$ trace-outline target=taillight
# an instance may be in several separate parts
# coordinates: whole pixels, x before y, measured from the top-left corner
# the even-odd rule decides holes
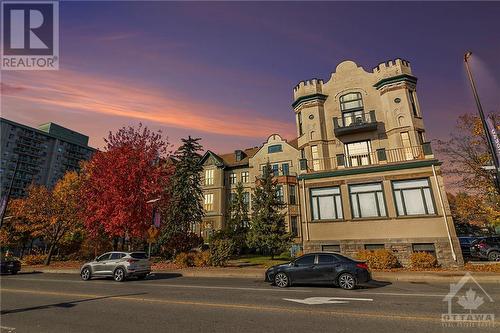
[[[356,267],[364,269],[368,269],[368,267],[366,263],[358,263],[357,262]]]
[[[129,263],[133,263],[139,261],[136,259],[128,259],[127,262]]]

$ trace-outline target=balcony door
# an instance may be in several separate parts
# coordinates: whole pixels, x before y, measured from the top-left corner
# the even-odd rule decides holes
[[[355,167],[356,166],[370,165],[372,163],[371,158],[371,143],[369,139],[365,141],[361,141],[357,142],[349,143],[345,145],[346,154],[346,158],[349,166]]]
[[[410,139],[409,134],[408,132],[401,132],[401,138],[404,152],[405,158],[408,162],[408,160],[413,160],[414,158],[413,152]]]

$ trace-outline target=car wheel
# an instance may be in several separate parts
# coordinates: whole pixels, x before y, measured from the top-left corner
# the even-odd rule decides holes
[[[12,271],[11,274],[13,275],[15,275],[19,272],[17,271]]]
[[[114,281],[119,282],[123,282],[125,279],[125,272],[123,268],[118,268],[114,271],[113,276]]]
[[[355,279],[353,275],[349,273],[343,273],[339,276],[338,281],[338,285],[343,289],[347,290],[351,290],[355,288],[356,284]]]
[[[91,277],[91,272],[89,268],[87,267],[83,268],[85,269],[82,269],[80,276],[81,274],[81,279],[85,281],[89,280]]]
[[[289,286],[290,282],[288,277],[285,273],[281,272],[275,275],[274,281],[275,285],[281,288],[284,288]]]
[[[491,251],[488,255],[488,260],[491,261],[500,261],[500,253],[496,251]]]

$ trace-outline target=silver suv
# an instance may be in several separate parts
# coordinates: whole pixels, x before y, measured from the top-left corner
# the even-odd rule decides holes
[[[124,281],[127,277],[135,276],[140,279],[144,279],[151,272],[151,266],[147,254],[144,252],[109,252],[97,257],[92,261],[83,265],[80,271],[81,278],[86,281],[93,277],[101,277],[108,276],[112,277],[115,281],[120,282]]]

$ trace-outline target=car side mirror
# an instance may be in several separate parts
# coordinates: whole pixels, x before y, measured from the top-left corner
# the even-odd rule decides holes
[[[94,260],[96,262],[98,262],[98,257],[95,257]]]

